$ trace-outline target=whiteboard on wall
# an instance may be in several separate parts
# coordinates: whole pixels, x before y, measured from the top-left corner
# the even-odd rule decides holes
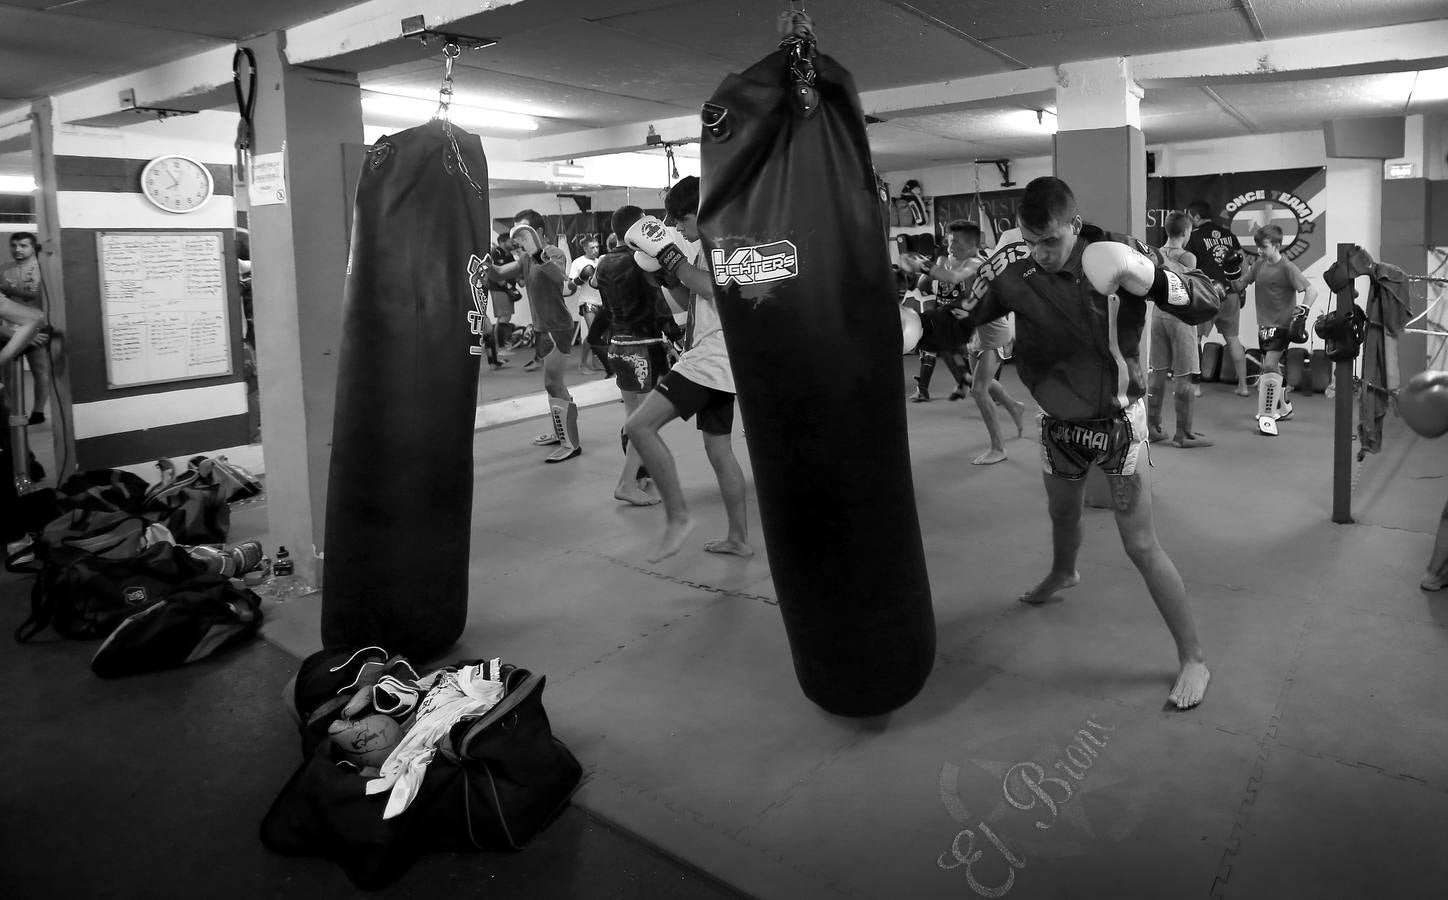
[[[228,319],[228,290],[222,232],[216,231],[145,232],[101,232],[96,236],[108,387],[117,388],[232,374]]]

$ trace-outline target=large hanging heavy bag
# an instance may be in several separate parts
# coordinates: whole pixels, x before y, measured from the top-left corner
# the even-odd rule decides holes
[[[419,661],[435,658],[460,637],[467,615],[475,403],[487,287],[483,264],[493,237],[486,194],[487,166],[478,137],[436,120],[380,140],[369,150],[358,185],[346,283],[326,516],[322,637],[326,646],[383,644]]]
[[[935,644],[934,618],[912,483],[900,358],[902,336],[879,191],[852,76],[830,58],[815,54],[812,34],[797,32],[749,70],[726,78],[703,108],[701,230],[712,267],[716,298],[736,382],[771,570],[799,681],[806,696],[830,713],[859,717],[886,713],[911,700],[931,670]]]

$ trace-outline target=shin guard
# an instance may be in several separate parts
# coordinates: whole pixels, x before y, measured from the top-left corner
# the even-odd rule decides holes
[[[555,430],[560,436],[560,444],[557,450],[545,458],[545,462],[550,463],[562,462],[577,456],[581,453],[581,446],[579,441],[577,405],[573,401],[550,397],[550,414],[553,421]]]

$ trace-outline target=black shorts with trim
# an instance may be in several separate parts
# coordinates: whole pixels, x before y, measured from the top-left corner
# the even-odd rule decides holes
[[[659,381],[656,390],[670,401],[681,418],[687,420],[697,413],[698,417],[696,424],[699,431],[712,435],[726,435],[731,433],[733,428],[735,397],[733,393],[700,385],[677,372],[671,371]]]
[[[1258,329],[1259,348],[1263,353],[1272,352],[1285,352],[1290,346],[1290,327],[1282,326],[1265,326]]]
[[[607,356],[615,374],[615,380],[620,390],[635,393],[647,393],[653,390],[668,370],[669,364],[663,338],[648,338],[638,339],[616,335],[609,342]]]
[[[1092,465],[1099,466],[1105,474],[1129,476],[1136,473],[1146,454],[1148,432],[1144,399],[1138,399],[1122,412],[1112,417],[1077,421],[1059,419],[1042,412],[1037,414],[1043,468],[1047,474],[1071,480],[1083,479]]]

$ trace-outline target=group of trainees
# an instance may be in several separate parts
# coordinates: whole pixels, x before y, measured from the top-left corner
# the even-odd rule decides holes
[[[516,279],[525,287],[535,324],[535,358],[540,359],[553,429],[533,439],[535,444],[556,447],[544,460],[556,464],[581,454],[576,405],[564,378],[572,344],[573,322],[564,298],[580,293],[580,311],[589,329],[584,343],[595,350],[602,369],[613,374],[626,412],[621,434],[623,462],[614,497],[633,506],[663,505],[665,530],[649,561],[655,562],[681,551],[694,527],[671,450],[659,433],[674,418],[694,419],[722,497],[726,519],[725,535],[702,544],[704,551],[749,558],[754,552],[748,541],[746,481],[731,444],[734,421],[734,382],[696,221],[700,181],[691,175],[673,184],[664,200],[671,227],[632,204],[613,213],[607,251],[599,254],[596,241],[586,246],[584,255],[568,264],[565,253],[544,238],[545,219],[534,210],[519,211],[506,244],[512,261],[491,260],[488,282],[497,285]],[[678,330],[675,308],[688,311],[686,324]]]
[[[1247,287],[1255,285],[1255,308],[1262,370],[1257,382],[1259,427],[1264,433],[1277,434],[1276,423],[1290,419],[1294,413],[1282,375],[1282,358],[1292,343],[1305,341],[1306,315],[1318,293],[1298,267],[1283,255],[1284,232],[1278,225],[1268,224],[1254,230],[1255,255],[1248,266],[1236,236],[1212,220],[1210,206],[1197,200],[1184,212],[1174,212],[1165,220],[1166,242],[1160,252],[1186,269],[1198,269],[1219,284],[1224,295],[1217,315],[1195,328],[1157,309],[1152,313],[1148,386],[1148,420],[1151,442],[1168,440],[1162,423],[1167,381],[1171,379],[1176,424],[1171,443],[1184,449],[1213,446],[1194,426],[1194,399],[1200,396],[1201,342],[1214,329],[1221,335],[1234,366],[1237,396],[1250,397],[1245,351],[1240,339],[1240,313],[1245,304]]]
[[[987,423],[992,446],[973,461],[985,465],[1005,456],[995,406],[1002,406],[1021,435],[1026,406],[1007,393],[996,378],[1002,358],[1011,353],[1021,382],[1034,400],[1051,537],[1050,565],[1045,576],[1017,599],[1036,606],[1077,585],[1086,475],[1094,465],[1107,476],[1119,538],[1174,640],[1179,668],[1167,697],[1179,709],[1200,703],[1211,679],[1181,576],[1159,539],[1153,521],[1146,448],[1153,435],[1147,401],[1150,380],[1139,356],[1141,335],[1149,314],[1187,327],[1195,352],[1198,326],[1210,323],[1232,340],[1231,315],[1245,286],[1283,277],[1306,292],[1305,281],[1280,265],[1281,234],[1268,227],[1258,231],[1259,259],[1249,273],[1233,272],[1235,241],[1228,233],[1192,259],[1178,220],[1166,248],[1149,248],[1134,237],[1108,232],[1084,220],[1068,184],[1047,176],[1028,183],[1019,203],[1017,228],[988,256],[980,252],[980,231],[968,222],[951,223],[949,253],[939,261],[907,255],[901,265],[934,280],[938,304],[921,316],[921,348],[962,353],[972,366],[971,393]],[[734,386],[706,258],[702,256],[697,223],[699,180],[685,177],[669,191],[664,203],[674,228],[630,205],[617,210],[610,224],[620,244],[590,261],[589,285],[598,291],[598,315],[609,319],[606,358],[623,395],[625,454],[615,496],[634,505],[663,504],[665,531],[649,561],[657,561],[683,549],[693,526],[672,454],[659,432],[673,418],[695,419],[724,502],[727,534],[704,545],[706,551],[749,557],[744,476],[732,448]],[[576,409],[561,377],[572,327],[562,300],[567,261],[541,237],[542,220],[521,214],[512,236],[518,247],[500,275],[523,278],[534,307],[555,430],[537,440],[558,445],[549,462],[577,456]],[[676,359],[670,356],[660,284],[689,316],[684,350]],[[1260,316],[1269,373],[1282,354],[1264,339],[1287,327],[1270,306]],[[1177,429],[1183,444],[1198,439],[1188,413]],[[1204,271],[1209,261],[1224,269],[1224,277]],[[1239,366],[1239,394],[1246,391],[1245,366]],[[1192,366],[1180,363],[1189,386]],[[1175,357],[1166,370],[1177,375]]]

